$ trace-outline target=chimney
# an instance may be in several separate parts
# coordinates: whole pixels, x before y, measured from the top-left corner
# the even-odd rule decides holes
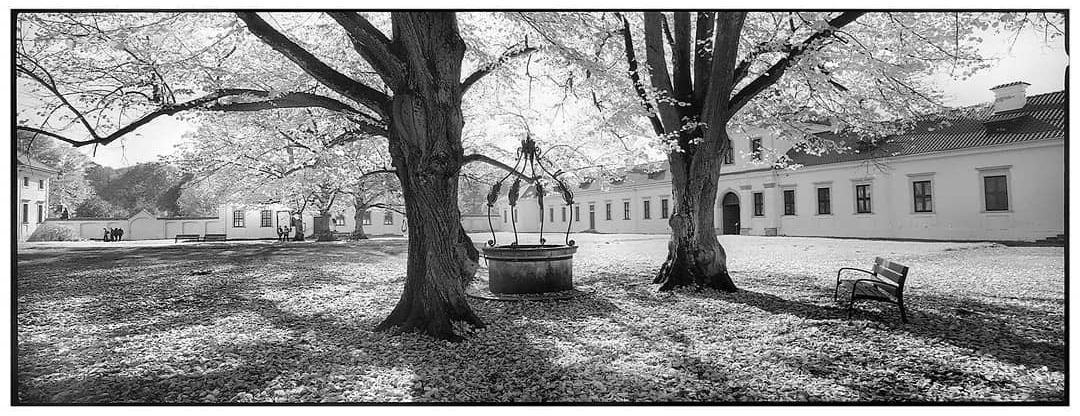
[[[993,106],[994,114],[998,114],[1004,112],[1023,108],[1026,103],[1026,88],[1031,84],[1021,81],[1018,81],[1009,83],[998,85],[989,89],[995,94],[995,98]]]

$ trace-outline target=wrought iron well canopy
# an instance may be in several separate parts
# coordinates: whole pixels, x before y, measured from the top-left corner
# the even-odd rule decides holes
[[[489,227],[493,238],[487,242],[488,246],[496,247],[496,236],[491,221],[491,210],[499,199],[502,185],[511,175],[517,174],[510,186],[507,194],[514,237],[514,241],[508,246],[515,247],[519,246],[518,234],[516,228],[516,205],[520,195],[523,173],[528,169],[530,175],[527,179],[534,188],[538,206],[539,218],[539,237],[540,247],[545,245],[543,216],[544,212],[544,176],[549,177],[554,184],[555,189],[560,192],[567,207],[572,208],[574,194],[564,180],[559,177],[567,172],[560,169],[552,172],[546,165],[541,150],[528,132],[521,142],[521,146],[517,149],[515,163],[511,172],[509,172],[493,185],[487,196],[488,217]],[[575,246],[575,241],[569,238],[570,231],[573,221],[568,221],[564,242],[566,246]],[[536,173],[539,167],[540,174]]]

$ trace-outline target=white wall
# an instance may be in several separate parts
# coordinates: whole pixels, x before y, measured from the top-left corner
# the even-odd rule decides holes
[[[43,210],[42,217],[46,219],[49,215],[49,208],[48,193],[51,175],[32,169],[21,167],[17,170],[15,187],[17,191],[17,204],[15,208],[17,220],[16,227],[18,241],[25,241],[36,229],[38,225],[38,205]],[[23,207],[24,203],[28,207],[26,218],[23,218]],[[39,180],[44,180],[44,189],[39,189]],[[28,186],[24,186],[24,178],[29,178]]]
[[[766,172],[721,177],[721,188],[752,188],[739,190],[743,223],[749,225],[749,234],[763,235],[767,227],[778,226],[781,235],[871,237],[973,240],[1035,240],[1064,232],[1064,177],[1063,140],[1045,140],[1033,143],[893,158],[887,161],[888,171],[882,172],[857,162],[801,168],[795,171]],[[983,208],[980,168],[1008,166],[1010,211],[1005,212],[985,212]],[[931,180],[933,208],[931,213],[914,213],[912,180]],[[855,179],[866,178],[872,186],[872,214],[855,214]],[[818,216],[816,190],[818,186],[831,188],[832,214]],[[795,188],[796,216],[783,215],[783,201],[781,191],[786,185]],[[752,192],[765,192],[765,217],[752,217]],[[775,188],[765,188],[765,183],[777,183]]]

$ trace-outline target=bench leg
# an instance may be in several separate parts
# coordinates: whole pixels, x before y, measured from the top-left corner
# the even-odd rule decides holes
[[[847,312],[847,319],[850,320],[852,316],[854,300],[854,296],[849,302],[848,305]]]
[[[907,324],[908,322],[903,301],[902,300],[898,302],[901,318],[902,323]]]

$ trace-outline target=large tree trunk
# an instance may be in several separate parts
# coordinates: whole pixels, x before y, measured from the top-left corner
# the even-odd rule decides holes
[[[333,232],[330,228],[331,216],[329,210],[319,210],[319,216],[315,217],[313,222],[315,241],[334,241],[335,239]]]
[[[725,251],[718,241],[714,224],[714,205],[720,168],[720,159],[713,156],[714,141],[703,143],[691,152],[673,152],[668,155],[672,177],[672,191],[675,204],[669,222],[672,232],[668,247],[668,255],[653,283],[661,283],[660,290],[665,291],[684,286],[709,287],[733,293],[737,288],[728,274]],[[726,143],[727,135],[724,131],[718,141]]]
[[[406,283],[401,298],[392,312],[375,330],[385,330],[396,327],[401,331],[419,330],[437,338],[455,340],[461,338],[453,332],[452,321],[463,321],[477,327],[485,325],[467,303],[463,282],[465,274],[475,273],[476,263],[469,255],[471,243],[461,227],[458,205],[458,175],[463,158],[460,74],[465,45],[460,37],[454,13],[394,13],[392,17],[394,33],[394,47],[404,53],[406,88],[396,88],[390,110],[390,153],[404,194],[409,242]]]
[[[363,227],[363,220],[364,214],[368,207],[364,204],[354,204],[354,217],[355,225],[354,230],[352,234],[352,239],[368,239],[368,238]]]

